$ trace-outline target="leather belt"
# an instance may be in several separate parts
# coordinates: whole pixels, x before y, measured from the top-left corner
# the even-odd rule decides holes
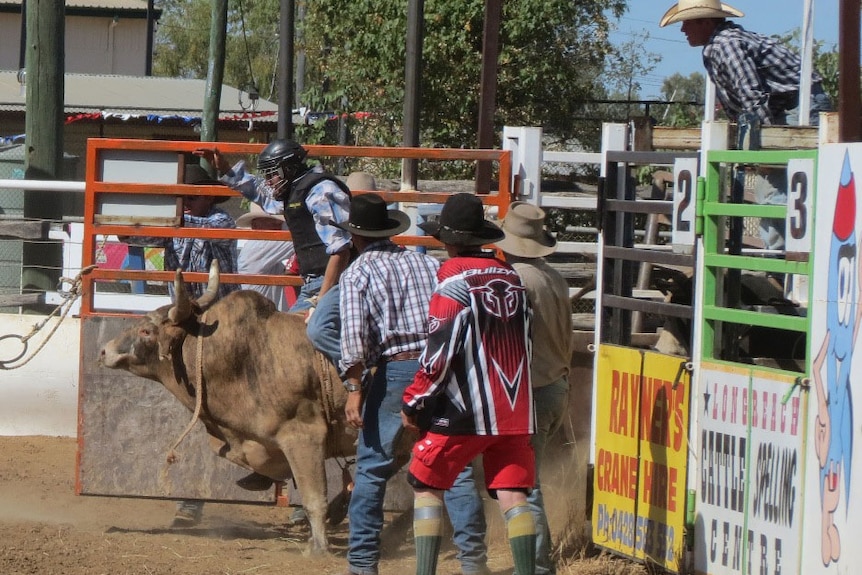
[[[414,360],[418,359],[421,355],[421,351],[407,351],[403,352],[400,352],[386,358],[386,362],[399,361],[405,361]]]

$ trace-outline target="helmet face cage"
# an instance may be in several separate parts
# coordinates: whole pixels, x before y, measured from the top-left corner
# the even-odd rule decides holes
[[[270,168],[266,168],[261,171],[261,175],[266,181],[268,186],[272,189],[275,196],[279,197],[283,187],[291,183],[296,170],[295,166],[286,165],[286,162]],[[279,177],[278,183],[270,183],[275,176]]]
[[[278,182],[271,186],[276,196],[281,196],[283,186],[291,184],[307,154],[306,150],[295,142],[289,140],[277,139],[268,144],[258,157],[258,171],[268,182],[276,176],[280,177]]]

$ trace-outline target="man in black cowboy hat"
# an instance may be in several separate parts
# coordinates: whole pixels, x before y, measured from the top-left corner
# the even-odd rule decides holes
[[[355,473],[349,508],[348,574],[367,575],[377,574],[380,551],[379,535],[383,524],[383,503],[387,481],[394,475],[402,462],[395,460],[395,447],[403,433],[399,411],[403,392],[417,371],[417,360],[428,338],[427,317],[429,300],[436,285],[437,259],[398,246],[389,239],[409,228],[410,220],[404,212],[388,209],[384,200],[377,194],[367,193],[352,198],[349,221],[339,225],[351,235],[360,256],[344,271],[339,284],[341,317],[340,369],[345,375],[345,386],[349,393],[345,410],[349,424],[360,430]],[[482,503],[468,470],[447,497],[463,572],[474,575],[486,572],[485,526]],[[373,377],[363,377],[371,367],[376,367]]]
[[[421,228],[443,243],[450,258],[440,266],[437,285],[429,305],[430,338],[419,362],[420,370],[403,395],[402,420],[405,426],[423,432],[414,449],[407,480],[414,488],[414,527],[418,575],[435,574],[442,533],[442,492],[451,486],[458,473],[481,453],[487,489],[503,511],[517,575],[534,574],[536,531],[526,496],[534,486],[534,458],[529,436],[534,432],[530,368],[531,346],[530,335],[531,313],[521,281],[513,268],[480,247],[500,240],[505,236],[499,227],[484,219],[482,200],[471,194],[455,194],[446,201],[438,221],[422,223]],[[428,425],[418,423],[423,416]]]
[[[536,525],[537,539],[535,575],[547,575],[557,572],[551,558],[551,538],[540,486],[539,472],[547,441],[560,428],[567,410],[569,385],[568,378],[572,354],[572,313],[567,280],[546,262],[544,258],[557,250],[557,240],[544,227],[545,212],[540,208],[526,202],[513,202],[500,225],[506,236],[495,245],[506,254],[506,260],[518,273],[525,288],[533,313],[532,335],[533,351],[531,359],[531,381],[535,409],[536,431],[531,440],[534,449],[536,466],[536,482],[528,500]]]

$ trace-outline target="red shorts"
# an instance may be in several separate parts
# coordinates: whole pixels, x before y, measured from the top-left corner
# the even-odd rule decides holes
[[[478,455],[483,455],[483,467],[487,490],[508,489],[533,489],[535,482],[535,467],[534,454],[529,435],[478,436],[470,435],[451,436],[428,432],[414,445],[409,470],[418,480],[432,488],[444,490],[452,486],[458,474]]]

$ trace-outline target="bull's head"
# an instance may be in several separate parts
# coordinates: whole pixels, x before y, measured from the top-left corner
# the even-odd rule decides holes
[[[176,271],[174,284],[175,302],[148,313],[137,323],[106,344],[100,352],[100,364],[110,368],[123,369],[140,376],[158,380],[162,365],[168,367],[172,357],[179,349],[188,334],[197,332],[198,328],[197,317],[209,308],[217,298],[219,285],[219,268],[217,260],[213,260],[209,273],[209,279],[205,293],[196,301],[191,299],[186,290],[181,271]]]

